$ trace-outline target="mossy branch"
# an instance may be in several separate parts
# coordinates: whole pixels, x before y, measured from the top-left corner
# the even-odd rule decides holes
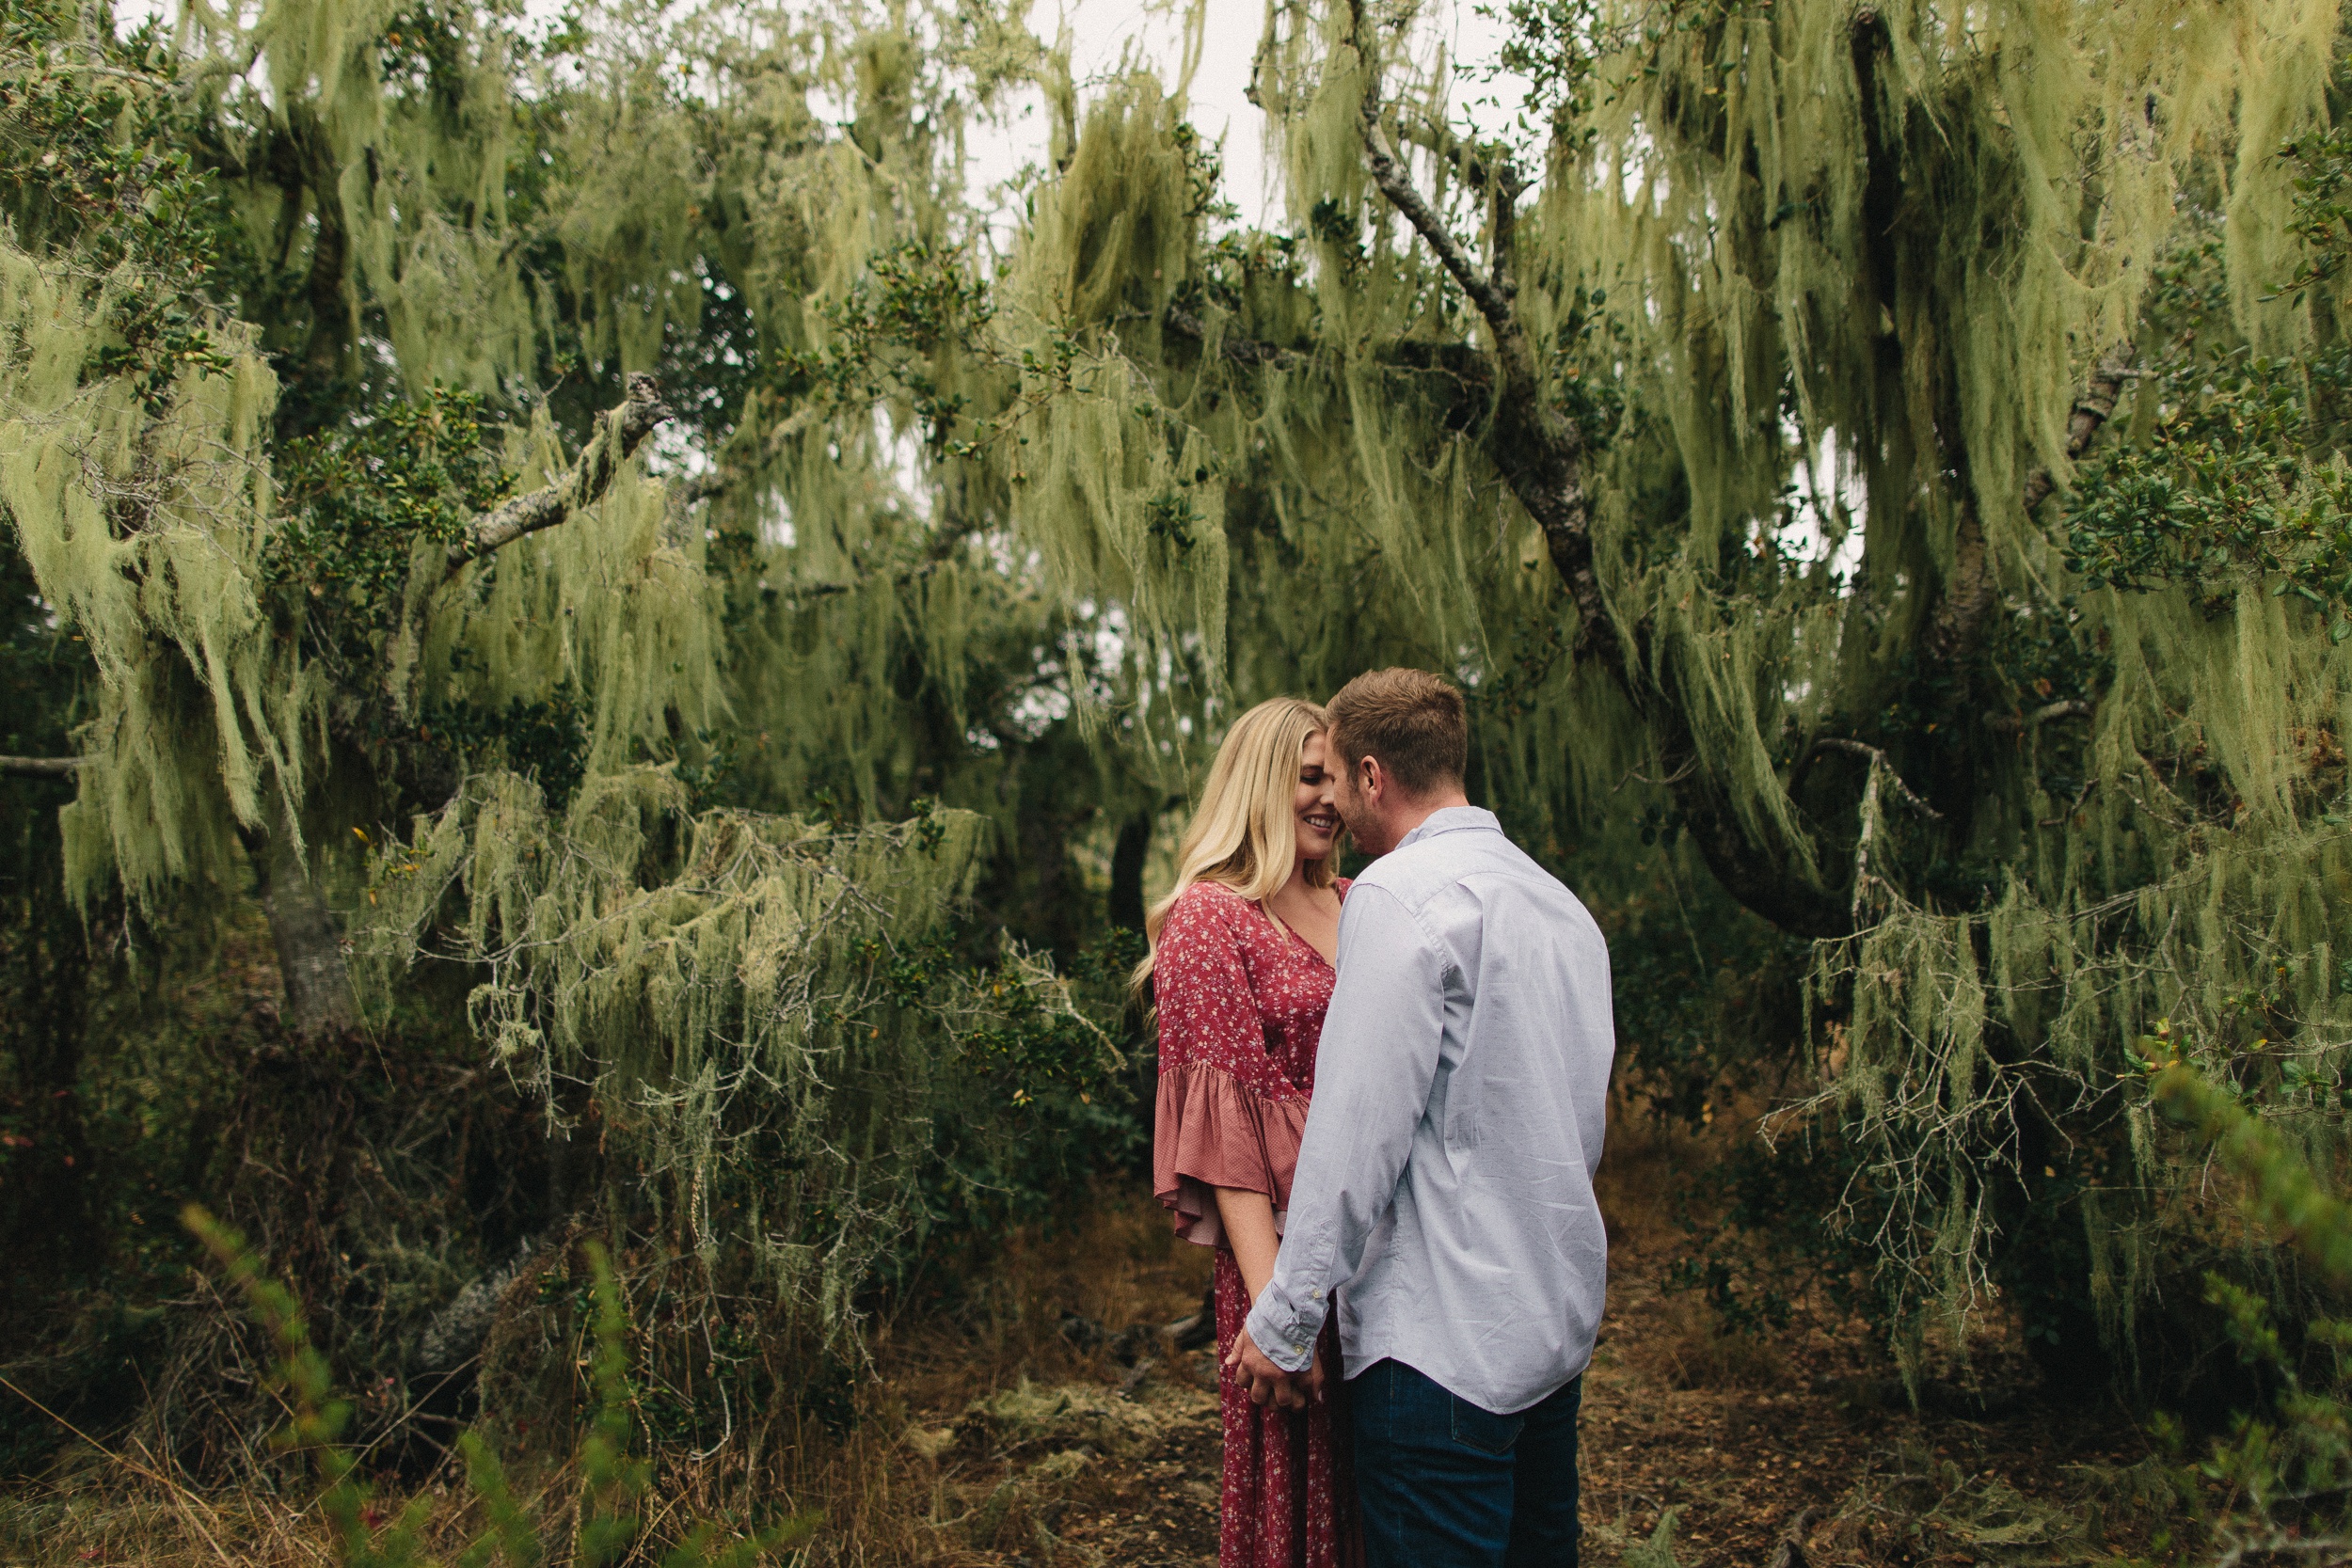
[[[1544,535],[1548,554],[1579,610],[1578,655],[1593,654],[1620,664],[1624,641],[1611,615],[1595,569],[1581,436],[1545,394],[1532,345],[1513,304],[1517,289],[1509,269],[1518,198],[1528,187],[1524,177],[1507,162],[1491,170],[1492,236],[1490,265],[1484,273],[1415,185],[1397,157],[1384,127],[1379,66],[1362,0],[1350,0],[1351,39],[1366,78],[1359,122],[1368,170],[1381,194],[1412,226],[1476,308],[1491,334],[1497,395],[1495,419],[1488,430],[1487,452]]]
[[[1968,659],[1979,643],[1988,614],[1998,597],[1991,552],[1976,502],[1964,497],[1961,499],[1953,565],[1922,640],[1926,650],[1934,661],[1948,665]],[[2133,372],[2134,345],[2127,341],[2112,346],[2100,357],[2070,413],[2066,454],[2069,461],[2079,458],[2112,414],[2122,387]],[[2056,489],[2058,479],[2048,467],[2034,469],[2022,487],[2021,502],[2028,516]]]
[[[1627,652],[1643,641],[1642,628],[1620,629],[1604,595],[1595,560],[1582,435],[1546,393],[1532,343],[1515,307],[1517,289],[1509,262],[1516,239],[1517,200],[1529,184],[1507,159],[1480,166],[1478,176],[1492,200],[1489,267],[1483,273],[1405,171],[1385,131],[1379,69],[1362,0],[1350,0],[1350,39],[1367,76],[1359,119],[1367,168],[1382,195],[1413,227],[1477,309],[1490,334],[1494,418],[1486,429],[1486,453],[1544,536],[1547,555],[1578,610],[1577,657],[1597,657],[1660,734],[1661,750],[1677,763],[1676,803],[1710,870],[1738,901],[1786,929],[1812,936],[1839,935],[1851,927],[1845,909],[1803,868],[1755,841],[1727,799],[1723,782],[1705,768],[1680,767],[1697,754],[1690,719],[1669,692],[1638,675]]]
[[[77,757],[38,757],[0,756],[0,776],[61,780],[72,778],[79,768],[81,759]]]
[[[526,535],[556,526],[600,499],[645,437],[673,416],[653,375],[641,372],[628,375],[624,402],[597,417],[588,441],[572,467],[552,483],[501,504],[477,520],[465,537],[448,549],[449,576]]]
[[[1270,365],[1287,365],[1306,362],[1315,356],[1295,350],[1234,334],[1226,334],[1216,340],[1219,356],[1229,362],[1250,368]],[[1206,344],[1211,339],[1211,328],[1201,317],[1171,302],[1165,313],[1165,324],[1181,336]]]
[[[2081,457],[2096,435],[2112,416],[2122,388],[2136,372],[2134,344],[2126,341],[2111,346],[2097,361],[2082,393],[2070,412],[2066,455],[2070,463]],[[2058,481],[2051,468],[2037,468],[2025,483],[2022,499],[2024,511],[2030,515],[2056,489]]]

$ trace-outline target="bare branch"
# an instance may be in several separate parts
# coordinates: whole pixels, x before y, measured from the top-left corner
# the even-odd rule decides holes
[[[61,780],[72,777],[78,769],[81,759],[77,757],[34,757],[0,756],[0,776]]]
[[[1363,0],[1351,0],[1351,36],[1365,74],[1364,95],[1359,109],[1361,136],[1372,179],[1392,206],[1410,222],[1500,337],[1505,329],[1517,330],[1507,295],[1472,263],[1467,250],[1411,182],[1393,150],[1382,123],[1383,114],[1377,56],[1366,40],[1367,25]]]
[[[1788,788],[1793,793],[1817,757],[1823,752],[1833,751],[1864,757],[1883,770],[1906,802],[1929,819],[1940,821],[1943,815],[1930,805],[1902,780],[1883,749],[1859,740],[1842,737],[1820,737],[1815,740],[1792,769]]]
[[[476,520],[466,538],[448,549],[448,573],[453,576],[469,564],[528,534],[555,526],[601,499],[644,437],[672,416],[652,375],[640,372],[629,375],[624,402],[597,417],[587,444],[571,468],[552,483],[527,495],[514,498]]]

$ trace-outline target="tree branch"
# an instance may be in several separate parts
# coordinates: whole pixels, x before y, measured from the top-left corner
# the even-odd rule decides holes
[[[1383,126],[1377,57],[1367,43],[1363,0],[1351,0],[1351,38],[1365,74],[1365,90],[1359,109],[1361,136],[1373,180],[1389,201],[1416,230],[1500,337],[1505,329],[1517,331],[1507,294],[1498,290],[1493,279],[1479,271],[1463,246],[1410,181],[1397,158]],[[1505,178],[1504,183],[1517,183],[1516,175]]]
[[[1883,749],[1859,740],[1834,736],[1817,738],[1791,770],[1788,789],[1792,795],[1808,771],[1813,761],[1823,752],[1834,751],[1863,757],[1881,767],[1906,802],[1929,819],[1942,821],[1942,815],[1913,790],[1897,772]]]
[[[2052,702],[2026,714],[1995,714],[1987,716],[1985,722],[1988,728],[2000,733],[2018,734],[2054,721],[2068,719],[2090,719],[2095,717],[2095,705],[2088,701],[2069,699]]]
[[[1925,649],[1935,662],[1947,664],[1962,661],[1974,652],[1986,618],[1997,597],[1993,560],[1974,499],[1963,495],[1952,568],[1922,638]],[[2112,346],[2100,357],[2070,415],[2066,453],[2070,462],[2080,457],[2112,413],[2123,385],[2133,374],[2133,345],[2128,341]],[[2024,484],[2020,501],[2029,516],[2056,488],[2056,478],[2047,467],[2034,470]]]
[[[1784,928],[1811,936],[1836,935],[1851,928],[1850,914],[1803,869],[1751,838],[1717,777],[1693,763],[1697,750],[1687,717],[1671,695],[1639,671],[1647,661],[1629,656],[1629,643],[1640,643],[1643,628],[1619,628],[1606,598],[1595,562],[1581,433],[1548,395],[1530,340],[1516,311],[1511,264],[1518,198],[1529,186],[1507,159],[1478,168],[1492,199],[1491,270],[1483,275],[1400,165],[1383,127],[1378,67],[1362,0],[1351,0],[1351,41],[1367,74],[1359,122],[1369,172],[1384,198],[1413,227],[1476,307],[1491,337],[1492,416],[1484,432],[1485,451],[1544,536],[1547,553],[1578,611],[1575,657],[1598,658],[1657,734],[1687,830],[1713,874],[1734,899]]]
[[[514,498],[476,520],[465,539],[448,547],[448,574],[453,577],[465,566],[530,533],[556,526],[601,498],[644,439],[671,417],[654,376],[642,372],[630,374],[624,402],[596,418],[588,441],[573,467],[552,483],[524,496]]]
[[[1351,0],[1351,40],[1366,76],[1359,126],[1369,172],[1387,201],[1407,220],[1470,297],[1489,329],[1495,371],[1495,416],[1486,433],[1486,452],[1545,536],[1548,553],[1579,610],[1578,656],[1598,655],[1622,675],[1623,639],[1608,609],[1594,564],[1581,434],[1546,394],[1527,334],[1514,309],[1508,253],[1513,240],[1517,199],[1528,186],[1514,166],[1502,161],[1493,170],[1494,220],[1492,272],[1484,274],[1416,187],[1398,160],[1383,127],[1378,58],[1370,40],[1363,0]]]
[[[1491,414],[1494,403],[1494,368],[1490,357],[1466,342],[1401,338],[1373,349],[1372,357],[1391,376],[1442,377],[1452,388],[1441,416],[1448,431],[1470,431]],[[1327,353],[1289,348],[1228,332],[1216,340],[1219,358],[1245,370],[1275,365],[1285,368],[1340,368],[1340,361]],[[1172,304],[1162,318],[1168,331],[1206,346],[1211,331],[1208,322],[1191,312]]]
[[[0,756],[0,776],[39,779],[69,779],[77,772],[81,759],[77,757],[38,757]]]
[[[2069,462],[2079,459],[2102,426],[2111,418],[2124,384],[2135,375],[2133,344],[2126,341],[2111,346],[2097,361],[2082,394],[2070,413],[2066,454]],[[2049,468],[2036,469],[2024,483],[2023,509],[2030,515],[2056,488],[2057,480]]]
[[[1227,334],[1217,340],[1218,354],[1226,360],[1248,368],[1271,364],[1288,364],[1308,361],[1311,356],[1257,340]],[[1166,325],[1182,336],[1205,344],[1209,341],[1210,327],[1202,318],[1171,302],[1165,314]]]
[[[1424,116],[1400,122],[1397,133],[1406,142],[1424,149],[1453,166],[1467,183],[1474,187],[1486,187],[1494,172],[1484,150],[1464,141],[1446,126]],[[1507,170],[1512,166],[1506,159],[1500,166]]]

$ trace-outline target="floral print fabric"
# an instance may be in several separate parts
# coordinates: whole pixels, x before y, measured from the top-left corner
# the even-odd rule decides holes
[[[1163,925],[1153,974],[1160,1051],[1154,1149],[1154,1189],[1186,1239],[1216,1247],[1216,1308],[1224,1445],[1219,1568],[1337,1568],[1359,1561],[1355,1505],[1334,1409],[1343,1393],[1335,1343],[1327,1330],[1318,1349],[1327,1361],[1326,1387],[1301,1413],[1259,1407],[1222,1361],[1249,1309],[1239,1270],[1224,1243],[1212,1189],[1220,1186],[1267,1193],[1282,1222],[1313,1082],[1316,1051],[1335,976],[1328,963],[1298,935],[1276,925],[1255,903],[1221,884],[1202,882],[1185,890]]]

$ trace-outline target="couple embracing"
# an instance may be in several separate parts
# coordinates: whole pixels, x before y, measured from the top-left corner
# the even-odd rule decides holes
[[[1392,668],[1358,676],[1325,706],[1279,698],[1245,713],[1224,741],[1180,852],[1177,886],[1148,920],[1160,1048],[1153,1185],[1184,1238],[1214,1248],[1224,1439],[1220,1568],[1573,1567],[1578,1558],[1576,1411],[1604,1299],[1607,1243],[1593,1190],[1613,1043],[1608,956],[1597,926],[1578,899],[1465,799],[1466,708],[1456,689],[1423,672]],[[1372,863],[1353,882],[1334,875],[1343,832]]]

